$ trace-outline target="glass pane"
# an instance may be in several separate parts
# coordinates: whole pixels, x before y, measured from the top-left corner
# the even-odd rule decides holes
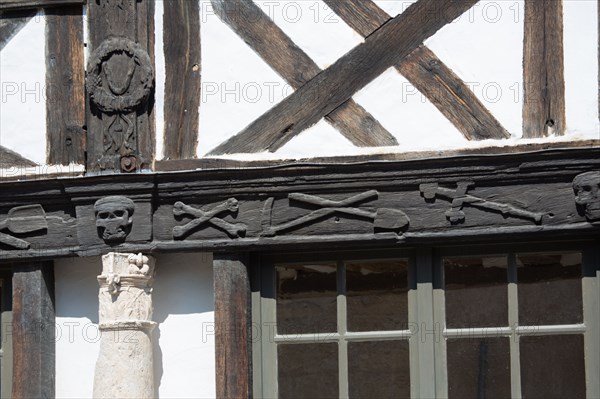
[[[449,328],[487,327],[496,326],[508,326],[508,308],[507,257],[474,257],[470,258],[444,258],[445,301],[446,305],[446,323]]]
[[[349,342],[348,347],[349,393],[350,398],[376,398],[380,399],[391,398],[410,398],[409,346],[408,341],[384,341],[380,342]]]
[[[407,277],[408,269],[408,262],[405,260],[370,262],[350,262],[346,266],[347,302],[348,331],[408,330],[408,305],[407,301],[408,285]]]
[[[511,394],[510,363],[510,347],[508,338],[484,339],[448,339],[447,346],[448,392],[450,398],[464,399],[469,398],[509,398]]]
[[[518,298],[519,304],[519,324],[524,325],[566,324],[583,322],[582,309],[581,254],[577,254],[529,255],[521,255],[517,257]]]
[[[584,354],[584,342],[583,335],[561,335],[557,336],[520,337],[521,380],[523,398],[586,398]]]
[[[296,399],[305,398],[309,399],[324,398],[338,398],[339,393],[338,386],[338,351],[336,342],[326,344],[298,344],[278,345],[278,382],[279,398],[292,398]]]
[[[311,265],[276,266],[277,276],[277,330],[279,334],[293,334],[327,332],[337,332],[336,277],[336,264],[313,264]]]

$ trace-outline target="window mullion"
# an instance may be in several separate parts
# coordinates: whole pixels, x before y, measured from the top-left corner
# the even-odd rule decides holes
[[[508,260],[508,316],[509,326],[512,330],[512,334],[510,340],[510,358],[511,386],[511,394],[512,398],[522,398],[521,387],[520,352],[519,345],[519,336],[517,332],[518,322],[518,298],[517,275],[517,271],[516,254],[510,253]]]
[[[437,255],[433,257],[431,266],[433,275],[433,307],[435,328],[440,331],[445,331],[446,327],[445,296],[443,274],[443,266],[441,256]],[[448,393],[447,353],[446,348],[446,338],[443,333],[435,341],[435,373],[436,393],[438,398],[448,398]]]
[[[417,317],[419,328],[419,333],[412,339],[417,342],[418,385],[418,397],[436,398],[435,369],[435,344],[436,340],[440,340],[442,335],[439,327],[434,324],[432,264],[433,260],[432,251],[430,247],[417,250],[416,259],[416,303]]]
[[[344,261],[338,261],[337,268],[337,328],[340,338],[338,342],[338,356],[339,384],[339,397],[344,399],[349,397],[348,366],[348,344],[345,337],[347,330],[347,312],[346,289],[346,273]]]

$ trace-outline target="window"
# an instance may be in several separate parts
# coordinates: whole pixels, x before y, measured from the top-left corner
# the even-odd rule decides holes
[[[0,271],[0,398],[12,398],[12,370],[13,366],[12,349],[12,275],[10,271]]]
[[[347,253],[336,256],[316,254],[312,257],[292,255],[263,258],[256,266],[253,284],[253,317],[256,338],[253,350],[255,397],[276,398],[372,398],[433,397],[467,398],[546,397],[592,397],[599,389],[596,376],[600,373],[599,302],[597,250],[529,251],[520,251],[514,246],[493,255],[477,248],[419,249],[404,252],[363,254]]]

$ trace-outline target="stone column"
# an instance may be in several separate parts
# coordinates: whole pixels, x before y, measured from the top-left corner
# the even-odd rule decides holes
[[[154,386],[152,332],[157,323],[151,321],[153,308],[151,295],[154,270],[154,260],[141,254],[130,254],[110,253],[102,257],[103,272],[98,278],[100,287],[99,294],[99,316],[101,337],[100,352],[96,365],[93,394],[94,398],[151,398],[155,396]]]

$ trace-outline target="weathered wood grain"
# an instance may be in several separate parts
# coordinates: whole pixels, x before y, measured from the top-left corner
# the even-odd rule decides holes
[[[68,5],[78,5],[85,4],[87,0],[3,0],[0,4],[0,10],[28,9],[33,8],[41,8],[54,7]]]
[[[13,382],[12,398],[53,398],[55,394],[55,323],[54,300],[54,278],[52,262],[32,262],[13,264],[13,278],[12,282],[13,292]]]
[[[524,73],[523,137],[528,138],[543,137],[551,134],[558,135],[563,135],[566,129],[564,73],[563,24],[562,0],[525,0],[525,20],[523,61]]]
[[[450,122],[469,140],[496,139],[508,138],[510,135],[474,94],[465,83],[426,46],[421,45],[406,58],[396,65],[396,69],[416,88],[427,97]],[[330,0],[323,1],[343,20],[358,33],[364,37],[368,36],[392,18],[383,10],[370,0],[348,0],[344,1]]]
[[[251,0],[238,0],[234,1],[220,0],[213,0],[212,4],[218,16],[227,24],[282,77],[295,89],[299,88],[322,71],[317,64],[299,47]],[[376,119],[350,98],[325,117],[345,137],[356,146],[390,146],[399,144],[394,136],[385,129]],[[290,135],[276,145],[271,145],[270,150],[274,151],[294,137]]]
[[[47,163],[60,165],[79,164],[85,164],[85,119],[84,56],[82,6],[69,6],[63,8],[46,10],[46,78],[47,98],[46,102],[47,146]]]
[[[36,166],[36,163],[26,158],[21,155],[2,146],[0,146],[0,168],[21,167],[31,167]]]
[[[198,139],[200,97],[201,83],[201,49],[199,0],[176,0],[164,2],[164,50],[166,70],[166,76],[164,108],[165,121],[164,136],[164,159],[185,159],[196,158]]]
[[[17,10],[13,11],[0,12],[0,50],[2,50],[7,43],[11,40],[13,36],[17,34],[21,28],[23,28],[32,17],[36,15],[37,10]]]
[[[87,113],[88,130],[87,139],[87,171],[95,173],[103,171],[131,172],[151,169],[154,157],[155,140],[154,123],[154,99],[152,91],[149,98],[143,100],[135,111],[104,113],[91,100]],[[89,48],[94,52],[106,39],[118,37],[135,42],[149,55],[153,70],[154,26],[154,1],[125,0],[121,2],[114,2],[106,0],[98,0],[88,4]],[[123,133],[124,138],[119,136],[117,145],[109,146],[113,138],[108,137],[110,128],[118,117],[126,119],[126,127],[121,130],[126,131],[133,125],[133,134]],[[115,62],[122,73],[116,72],[117,76],[125,75],[126,65],[122,59]],[[125,94],[129,94],[139,88],[140,81],[133,79],[130,87]],[[140,66],[136,71],[144,69]],[[90,67],[88,64],[88,76]]]
[[[354,94],[390,67],[398,63],[424,41],[442,27],[456,18],[469,9],[478,0],[453,1],[441,2],[437,0],[421,0],[409,7],[405,12],[391,20],[369,36],[360,44],[328,68],[313,78],[238,134],[217,147],[210,154],[257,152],[277,148],[283,143],[314,124],[345,102]]]
[[[14,234],[30,243],[30,247],[20,249],[0,243],[0,261],[47,259],[53,257],[98,255],[106,252],[237,251],[272,251],[286,248],[307,249],[360,245],[383,246],[388,245],[399,246],[459,239],[509,241],[518,239],[513,234],[535,234],[535,239],[566,238],[573,241],[600,236],[600,225],[588,222],[576,205],[572,180],[581,173],[600,170],[600,147],[550,150],[498,155],[484,154],[394,162],[363,159],[350,164],[328,163],[306,163],[244,168],[233,164],[225,169],[211,169],[174,173],[90,176],[77,178],[0,183],[0,231],[8,235],[18,230],[11,227],[11,209],[17,206],[39,204],[46,215],[47,229],[24,234]],[[123,244],[109,245],[98,237],[94,205],[97,200],[110,195],[126,196],[136,203],[131,234]],[[419,188],[425,184],[455,191],[461,182],[475,182],[466,194],[482,199],[479,203],[491,202],[506,204],[508,210],[516,208],[542,214],[541,225],[527,218],[513,217],[497,206],[486,207],[464,206],[464,222],[452,226],[447,213],[455,204],[444,197],[428,202]],[[361,212],[328,214],[322,218],[272,236],[265,235],[265,226],[280,226],[313,213],[315,207],[297,200],[299,193],[339,201],[376,189],[378,198],[352,206]],[[173,239],[175,227],[187,225],[195,217],[177,214],[175,204],[180,201],[206,213],[230,198],[235,198],[239,206],[236,211],[216,215],[224,222],[244,225],[245,235],[235,237],[225,233],[220,224],[206,223],[181,239]],[[381,209],[402,210],[411,221],[406,231],[389,233],[376,228],[370,215]]]
[[[145,112],[140,114],[137,119],[138,125],[138,135],[137,140],[138,144],[139,156],[141,163],[140,170],[151,170],[155,157],[156,139],[155,116],[155,100],[153,91],[149,99]],[[148,0],[138,0],[136,4],[137,41],[141,44],[148,53],[152,63],[153,70],[156,71],[155,62],[155,20],[154,15],[156,2]]]
[[[248,256],[244,254],[214,254],[215,329],[216,380],[216,397],[220,399],[251,397],[252,388],[251,375],[251,330],[251,309]]]

